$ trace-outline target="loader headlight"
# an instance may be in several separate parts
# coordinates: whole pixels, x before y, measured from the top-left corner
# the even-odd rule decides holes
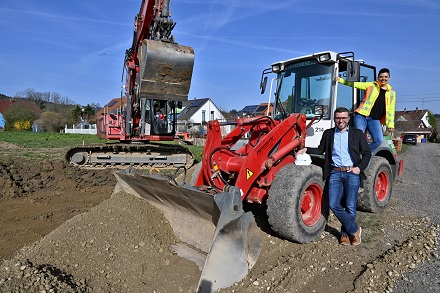
[[[280,65],[276,64],[278,65],[272,65],[272,72],[277,73],[278,73],[282,70],[281,69]]]
[[[331,58],[330,54],[328,53],[326,53],[318,56],[318,60],[320,63],[323,62],[329,61]]]

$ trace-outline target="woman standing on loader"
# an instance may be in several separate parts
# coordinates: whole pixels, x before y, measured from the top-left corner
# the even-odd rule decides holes
[[[394,127],[395,104],[396,100],[396,93],[389,84],[390,72],[386,67],[379,70],[377,81],[371,82],[349,82],[337,76],[335,80],[342,84],[362,90],[366,91],[363,100],[360,105],[355,111],[354,122],[354,127],[359,129],[365,132],[366,128],[369,131],[373,140],[370,146],[372,152],[378,148],[383,139],[382,127],[381,124],[386,125],[389,132],[393,131]]]

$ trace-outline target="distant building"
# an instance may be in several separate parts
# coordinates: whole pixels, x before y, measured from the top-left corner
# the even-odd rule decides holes
[[[221,122],[227,122],[223,114],[213,102],[210,98],[203,98],[201,99],[197,99],[185,101],[183,103],[183,107],[182,111],[178,114],[177,119],[177,130],[180,131],[189,131],[187,132],[201,131],[202,133],[206,133],[206,125],[208,121],[213,120],[218,120]],[[223,135],[228,134],[231,130],[230,126],[223,126],[222,129]]]
[[[125,107],[127,102],[127,98],[125,97],[121,97],[123,98],[115,98],[111,100],[105,105],[100,109],[96,111],[94,117],[97,118],[101,116],[105,113],[111,113],[115,114],[116,113],[120,113]]]
[[[238,111],[236,115],[238,117],[245,117],[266,116],[271,116],[273,109],[273,103],[267,104],[269,103],[261,103],[258,105],[249,105],[245,106],[242,110]]]
[[[2,114],[0,112],[0,129],[4,129],[5,123],[4,119]]]
[[[417,108],[413,110],[395,111],[395,135],[399,136],[403,136],[405,134],[415,134],[419,143],[423,138],[427,138],[432,135],[435,130],[435,126],[431,126],[428,121],[428,110],[420,110]]]

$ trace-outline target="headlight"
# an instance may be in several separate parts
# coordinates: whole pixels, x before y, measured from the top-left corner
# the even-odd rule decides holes
[[[318,59],[320,63],[323,62],[329,61],[331,58],[330,54],[328,53],[324,54],[323,54],[318,57]]]
[[[279,73],[281,69],[280,66],[281,65],[272,65],[272,72],[277,73]]]

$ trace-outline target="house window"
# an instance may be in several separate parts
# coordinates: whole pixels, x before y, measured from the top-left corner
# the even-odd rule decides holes
[[[202,110],[202,124],[206,124],[206,111],[204,110]]]
[[[214,120],[214,111],[211,111],[210,118],[210,120]]]

